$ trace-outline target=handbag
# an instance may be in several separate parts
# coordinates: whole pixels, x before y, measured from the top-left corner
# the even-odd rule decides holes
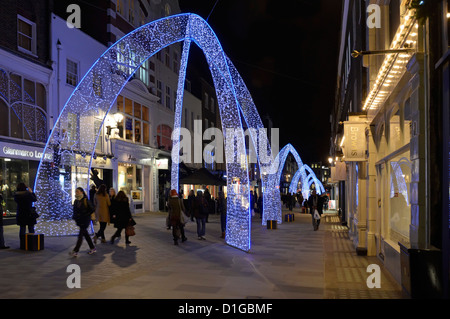
[[[127,226],[125,230],[125,234],[128,236],[135,236],[135,228],[132,226]]]
[[[319,220],[321,219],[321,217],[317,209],[315,209],[314,214],[314,219]]]
[[[36,208],[35,207],[31,207],[31,217],[35,219],[39,218],[41,216],[36,212]]]

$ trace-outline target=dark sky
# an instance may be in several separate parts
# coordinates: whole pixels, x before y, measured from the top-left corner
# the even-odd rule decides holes
[[[295,147],[306,164],[315,161],[327,162],[330,139],[330,112],[334,102],[336,79],[341,12],[341,0],[219,0],[208,21],[218,37],[224,50],[238,70],[245,82],[261,115],[268,113],[274,121],[274,127],[280,128],[280,149],[289,142]],[[181,11],[196,13],[206,20],[217,0],[179,0]]]

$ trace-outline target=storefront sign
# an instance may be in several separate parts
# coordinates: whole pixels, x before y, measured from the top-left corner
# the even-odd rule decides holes
[[[335,182],[344,181],[346,180],[346,166],[345,162],[336,162],[335,167],[331,167],[331,179],[330,177],[331,182]]]
[[[158,169],[167,170],[168,168],[168,159],[156,159],[156,165]]]
[[[344,142],[342,146],[344,153],[344,161],[366,161],[366,136],[365,132],[367,125],[364,123],[358,123],[344,122],[344,134],[345,138]]]
[[[0,157],[9,157],[18,159],[41,160],[43,153],[43,149],[37,149],[33,147],[18,145],[8,144],[10,145],[0,144]],[[51,159],[51,154],[46,154],[45,159]]]

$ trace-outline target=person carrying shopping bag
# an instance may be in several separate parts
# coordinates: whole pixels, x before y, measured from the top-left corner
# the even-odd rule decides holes
[[[115,239],[121,237],[121,233],[123,229],[125,229],[131,225],[129,224],[135,224],[131,214],[129,200],[124,191],[119,191],[112,201],[110,208],[112,220],[116,229],[117,229],[110,241],[112,245]],[[129,239],[129,233],[125,232],[125,242],[127,245],[131,243]]]

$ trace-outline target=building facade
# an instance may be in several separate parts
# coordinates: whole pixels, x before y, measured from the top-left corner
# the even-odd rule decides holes
[[[332,116],[332,134],[330,156],[346,163],[347,176],[341,201],[345,200],[344,222],[348,225],[350,237],[358,254],[378,256],[407,293],[415,295],[410,282],[422,280],[422,288],[426,287],[439,296],[448,284],[448,263],[444,266],[443,262],[448,254],[443,248],[443,244],[448,243],[448,204],[445,210],[442,205],[445,194],[437,177],[448,171],[435,154],[440,154],[443,124],[440,114],[445,102],[448,109],[448,85],[443,82],[445,71],[441,75],[442,81],[437,80],[436,71],[437,56],[444,61],[449,46],[444,44],[448,30],[448,3],[440,1],[356,1],[346,0],[343,5],[340,53],[335,106]],[[424,256],[440,255],[432,264],[437,269],[445,270],[432,278],[425,274],[411,274],[404,269],[414,269],[410,263],[424,262],[411,257],[419,251]],[[441,25],[436,25],[432,17],[439,18]],[[354,50],[361,52],[360,56],[352,55]],[[443,280],[443,272],[447,272],[447,280]],[[447,229],[446,236],[442,236],[442,229]],[[436,42],[442,43],[438,50]]]
[[[3,208],[5,223],[15,223],[16,205],[13,196],[18,183],[22,182],[33,189],[38,167],[50,129],[50,118],[53,114],[51,107],[51,92],[50,85],[53,74],[51,67],[49,49],[47,44],[49,39],[49,23],[47,12],[51,6],[47,1],[24,1],[7,1],[0,13],[0,28],[2,35],[0,42],[0,185],[0,191],[4,200],[1,204]]]

